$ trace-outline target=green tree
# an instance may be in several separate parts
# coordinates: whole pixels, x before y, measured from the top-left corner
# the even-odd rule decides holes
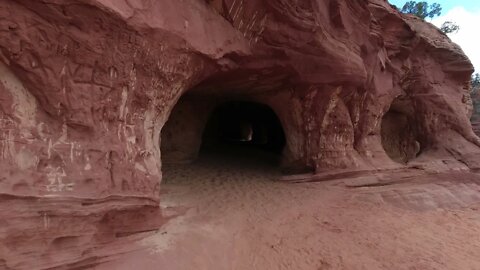
[[[402,13],[405,13],[412,14],[420,18],[424,19],[428,17],[429,18],[433,18],[436,16],[440,16],[441,14],[442,8],[439,3],[434,3],[430,5],[427,2],[423,1],[419,2],[413,1],[407,1],[401,10]]]
[[[407,1],[404,5],[400,12],[414,15],[422,19],[429,18],[433,18],[441,15],[442,9],[441,5],[437,3],[429,4],[424,1],[419,2],[415,1]],[[459,32],[460,27],[456,23],[449,21],[445,21],[440,28],[441,31],[446,34]]]
[[[459,31],[460,27],[455,23],[450,21],[445,21],[440,28],[441,31],[446,34],[453,33],[457,33]]]
[[[479,73],[475,73],[472,77],[471,81],[472,89],[479,88],[480,86],[480,75]]]

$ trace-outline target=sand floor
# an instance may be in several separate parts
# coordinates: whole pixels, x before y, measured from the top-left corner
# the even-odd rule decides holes
[[[165,214],[173,217],[158,231],[134,243],[136,251],[130,252],[111,262],[100,265],[97,269],[243,269],[247,270],[282,269],[407,269],[411,270],[446,269],[480,269],[480,177],[476,174],[456,172],[435,175],[413,176],[398,183],[385,185],[352,187],[345,184],[352,179],[341,179],[333,181],[296,184],[276,181],[281,177],[275,166],[263,160],[261,155],[240,158],[208,156],[193,164],[165,166],[162,186],[161,205]]]

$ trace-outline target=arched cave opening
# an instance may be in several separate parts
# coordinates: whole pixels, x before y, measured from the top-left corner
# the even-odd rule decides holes
[[[282,156],[282,152],[286,142],[285,134],[280,121],[276,114],[269,106],[253,101],[223,99],[219,101],[215,97],[192,95],[183,96],[172,111],[168,120],[162,130],[161,145],[162,163],[166,165],[191,164],[198,164],[204,162],[220,166],[234,164],[241,166],[259,165],[279,169]]]
[[[200,150],[200,157],[218,157],[225,158],[239,162],[266,162],[277,165],[279,164],[282,152],[285,145],[285,135],[280,122],[274,111],[269,106],[258,103],[243,101],[228,101],[216,107],[211,114],[203,132],[202,143]]]
[[[405,164],[414,159],[421,153],[421,145],[418,139],[414,116],[413,118],[414,113],[410,111],[412,107],[408,101],[400,99],[396,99],[392,104],[389,110],[383,116],[381,124],[381,140],[384,150],[391,159],[397,162]]]

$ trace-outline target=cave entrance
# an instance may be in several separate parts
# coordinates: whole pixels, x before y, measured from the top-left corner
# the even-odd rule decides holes
[[[166,165],[187,164],[206,162],[218,166],[228,166],[233,163],[237,166],[267,166],[278,169],[281,161],[283,149],[286,143],[285,134],[279,119],[273,110],[268,106],[257,102],[241,100],[223,100],[219,102],[217,98],[211,97],[187,96],[181,98],[173,110],[162,131],[161,142],[162,163]]]
[[[421,145],[418,139],[414,117],[414,112],[410,111],[413,108],[409,102],[404,100],[398,99],[391,106],[390,110],[386,112],[382,119],[381,126],[381,139],[384,150],[391,159],[397,162],[405,164],[414,159],[420,154],[421,149]]]
[[[279,120],[273,110],[269,107],[259,103],[243,101],[230,101],[217,106],[212,112],[203,132],[202,143],[199,154],[201,158],[220,158],[245,164],[253,162],[269,163],[273,165],[278,165],[281,157],[282,151],[285,145],[285,137],[283,129]]]

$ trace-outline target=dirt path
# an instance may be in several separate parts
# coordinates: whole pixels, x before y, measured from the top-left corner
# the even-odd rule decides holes
[[[136,243],[142,249],[128,254],[116,261],[101,265],[97,269],[271,269],[417,269],[421,270],[436,269],[480,269],[480,177],[474,174],[456,173],[418,178],[407,183],[376,187],[348,188],[341,181],[295,184],[275,182],[279,175],[272,167],[255,160],[244,160],[238,164],[228,159],[206,159],[191,165],[166,167],[161,205],[167,215],[179,215],[171,220],[156,233]]]

